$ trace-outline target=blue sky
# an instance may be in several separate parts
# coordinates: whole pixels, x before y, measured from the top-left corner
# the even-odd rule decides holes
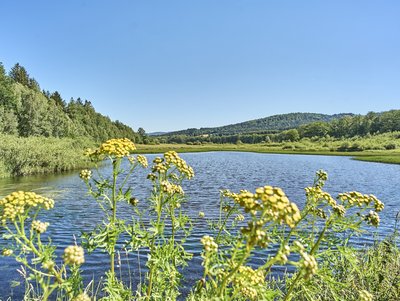
[[[282,113],[299,112],[337,113],[344,112],[363,113],[400,108],[400,1],[338,0],[331,1],[213,0],[181,0],[53,1],[20,1],[2,0],[0,4],[0,60],[8,70],[17,62],[24,66],[45,90],[59,91],[65,100],[79,97],[90,100],[98,111],[133,127],[143,127],[147,132],[176,130],[185,128],[218,126]]]

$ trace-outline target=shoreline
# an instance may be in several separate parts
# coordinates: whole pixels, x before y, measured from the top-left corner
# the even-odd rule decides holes
[[[376,163],[395,164],[400,164],[400,151],[377,150],[373,151],[365,151],[343,152],[324,150],[286,150],[276,147],[269,147],[264,145],[246,144],[235,145],[233,144],[215,144],[197,145],[175,144],[164,144],[154,145],[136,144],[136,154],[161,154],[171,150],[181,153],[212,152],[219,152],[228,151],[243,152],[264,153],[268,154],[307,155],[338,156],[344,156],[349,157],[353,160]],[[84,165],[78,164],[72,167],[61,170],[56,170],[35,172],[24,175],[14,176],[11,174],[1,174],[0,179],[23,178],[31,176],[46,175],[52,175],[63,174],[87,168],[91,168],[93,164]]]
[[[186,153],[220,151],[227,151],[250,152],[258,153],[281,154],[313,155],[336,156],[344,156],[351,157],[351,159],[360,161],[391,164],[400,164],[400,151],[388,151],[386,150],[343,152],[324,150],[286,150],[275,148],[267,147],[263,145],[243,144],[238,145],[224,144],[191,145],[181,144],[168,144],[150,145],[136,144],[137,148],[136,153],[144,154],[148,153],[149,154],[162,153],[173,150],[179,153]]]

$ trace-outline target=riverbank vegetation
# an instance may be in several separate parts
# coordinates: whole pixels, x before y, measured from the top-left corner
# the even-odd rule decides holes
[[[10,135],[4,135],[0,134],[0,178],[15,176],[23,176],[35,174],[54,173],[75,169],[86,167],[91,165],[90,161],[86,159],[82,156],[85,148],[95,145],[93,141],[87,138],[74,138],[34,137],[18,137]]]
[[[323,155],[346,156],[350,156],[357,160],[386,163],[400,164],[400,132],[393,132],[391,133],[379,134],[366,137],[356,137],[339,139],[331,138],[321,138],[316,139],[304,138],[298,141],[292,142],[267,142],[255,144],[246,144],[244,143],[230,144],[197,143],[177,144],[138,145],[138,151],[142,153],[161,153],[170,150],[175,150],[179,152],[195,152],[218,151],[238,151],[264,153],[288,154]]]
[[[205,213],[199,211],[199,215],[209,227],[208,234],[202,237],[201,268],[197,281],[184,288],[185,269],[193,255],[185,249],[185,242],[192,234],[191,220],[181,205],[188,201],[181,185],[195,176],[194,171],[175,151],[169,151],[154,159],[150,167],[145,156],[132,154],[136,147],[129,139],[112,139],[85,153],[94,164],[109,161],[113,169],[104,175],[100,170],[82,170],[80,176],[87,186],[89,194],[104,212],[103,220],[93,227],[93,231],[86,233],[72,245],[65,248],[62,258],[57,258],[55,247],[44,233],[51,225],[37,217],[40,210],[49,210],[55,205],[54,201],[30,192],[15,192],[0,200],[3,238],[8,245],[2,252],[3,256],[12,256],[22,265],[27,287],[25,300],[73,300],[77,301],[100,300],[176,300],[180,298],[192,301],[227,300],[396,300],[400,294],[399,255],[396,224],[392,237],[366,250],[353,249],[348,241],[357,234],[367,235],[371,227],[378,227],[380,222],[379,214],[385,206],[376,196],[352,191],[341,193],[334,197],[323,189],[328,176],[323,170],[317,172],[312,186],[305,188],[305,205],[301,208],[291,201],[279,187],[263,186],[252,192],[244,190],[221,191],[219,218],[208,220]],[[96,249],[109,255],[109,268],[100,284],[89,285],[83,282],[80,273],[85,261],[85,254]],[[123,278],[115,271],[118,252],[132,253],[140,251],[149,254],[137,282]],[[151,193],[143,204],[136,198],[134,188],[127,186],[127,179],[138,176],[137,168],[147,170],[143,180],[151,182]],[[123,201],[131,206],[131,220],[121,219],[119,205]],[[253,263],[254,251],[262,252],[265,256],[263,262]],[[274,270],[283,266],[286,270],[280,278],[273,277]],[[126,170],[122,169],[124,159],[129,164]],[[189,292],[183,296],[184,289]]]
[[[41,89],[39,84],[27,71],[22,65],[16,64],[7,75],[2,63],[0,64],[0,177],[18,176],[39,173],[52,173],[81,167],[88,163],[81,158],[83,149],[91,146],[95,143],[115,137],[126,137],[138,143],[144,142],[144,130],[140,129],[139,133],[134,132],[130,127],[118,121],[113,121],[108,117],[96,112],[90,101],[71,98],[67,103],[57,91],[51,92]]]

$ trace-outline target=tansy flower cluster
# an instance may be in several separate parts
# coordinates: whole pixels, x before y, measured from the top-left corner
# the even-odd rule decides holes
[[[287,245],[284,246],[284,247],[280,249],[275,257],[275,258],[277,262],[282,264],[286,264],[288,260],[288,256],[290,255],[290,247]]]
[[[118,139],[112,139],[108,140],[100,145],[99,149],[93,151],[93,150],[88,149],[84,154],[90,157],[99,157],[103,155],[113,157],[120,158],[124,157],[129,156],[129,154],[135,150],[136,150],[134,143],[130,140],[126,138],[122,138]]]
[[[165,153],[163,158],[157,156],[153,161],[154,164],[152,168],[152,173],[148,175],[148,178],[153,181],[157,179],[157,175],[153,173],[165,174],[170,167],[175,166],[177,171],[186,178],[190,179],[194,176],[194,172],[192,168],[182,159],[181,159],[177,153],[173,151],[170,151]],[[173,180],[179,180],[179,177],[173,173],[169,173],[168,177]]]
[[[256,288],[261,288],[264,284],[265,280],[265,276],[264,271],[260,270],[254,270],[248,266],[240,266],[238,270],[237,274],[235,274],[235,278],[233,280],[233,285],[239,288],[242,295],[247,298],[253,300],[257,299],[258,294]]]
[[[384,208],[384,204],[375,196],[371,194],[362,194],[358,192],[354,191],[350,192],[344,193],[342,193],[338,195],[338,199],[342,201],[343,203],[347,203],[351,205],[356,205],[360,207],[367,205],[366,206],[373,204],[376,211],[377,212],[381,212]]]
[[[380,221],[379,215],[374,211],[371,210],[368,214],[363,217],[363,218],[367,223],[376,227],[379,225]]]
[[[73,301],[89,301],[91,300],[89,296],[85,293],[82,293],[76,296],[76,297],[71,300]]]
[[[255,288],[249,287],[244,287],[246,286],[242,287],[241,286],[240,292],[244,297],[250,300],[256,300],[258,296],[257,290]]]
[[[146,157],[142,155],[137,155],[137,160],[140,165],[144,168],[147,168],[148,166],[148,162]]]
[[[68,246],[64,251],[64,257],[63,255],[64,261],[67,265],[80,265],[84,263],[84,250],[82,247],[78,246]]]
[[[303,269],[305,279],[309,279],[317,272],[318,268],[317,262],[314,256],[309,254],[302,250],[299,251],[299,252],[302,258],[301,263],[300,261],[301,267],[302,271]]]
[[[91,178],[92,174],[93,173],[89,170],[86,169],[82,170],[81,170],[79,174],[79,177],[85,181],[87,181]]]
[[[184,175],[186,178],[190,179],[194,176],[194,172],[192,168],[187,164],[185,160],[181,159],[178,154],[174,151],[169,151],[164,154],[165,161],[167,164],[176,166],[176,167],[180,173]]]
[[[39,220],[34,220],[31,225],[32,229],[39,234],[40,234],[44,233],[49,225],[49,223],[47,222],[42,222]]]
[[[13,254],[13,250],[9,249],[3,249],[2,254],[4,256],[11,256]]]
[[[42,265],[43,268],[49,270],[53,269],[55,265],[55,262],[51,260],[47,260],[49,261],[45,261]]]
[[[205,235],[201,240],[201,242],[203,245],[205,251],[208,252],[217,252],[218,248],[218,246],[216,242],[215,244],[213,237],[211,237],[207,235]]]
[[[267,236],[267,234],[262,228],[262,227],[265,223],[264,219],[261,221],[250,221],[248,222],[248,226],[241,229],[241,233],[248,236],[248,242],[252,245],[257,245],[260,247],[265,248],[271,240],[269,236]]]
[[[328,175],[326,171],[322,170],[318,170],[316,173],[317,178],[318,180],[327,181],[328,179]]]
[[[181,186],[179,185],[174,184],[168,181],[162,181],[161,183],[161,187],[162,191],[166,193],[171,195],[176,194],[184,195],[184,192]]]
[[[17,191],[19,192],[14,192],[4,198],[0,200],[0,209],[1,207],[0,215],[1,222],[6,224],[7,220],[14,221],[17,215],[21,215],[33,207],[39,208],[43,208],[48,210],[54,207],[54,200],[41,196],[33,192],[29,192]]]
[[[319,202],[323,201],[327,203],[329,205],[333,207],[333,206],[337,205],[337,203],[335,199],[328,193],[322,190],[321,187],[317,186],[312,186],[314,187],[306,187],[305,189],[306,195],[309,200],[311,199],[315,202]]]
[[[366,290],[363,290],[359,291],[359,293],[360,301],[373,301],[373,295],[367,291]]]
[[[300,219],[301,217],[300,212],[296,204],[289,201],[282,189],[270,186],[265,186],[263,187],[257,188],[254,194],[248,191],[243,190],[238,194],[230,194],[234,201],[244,208],[245,212],[249,212],[255,215],[258,211],[262,211],[264,217],[263,224],[271,220],[278,222],[285,222],[289,227],[293,228]]]

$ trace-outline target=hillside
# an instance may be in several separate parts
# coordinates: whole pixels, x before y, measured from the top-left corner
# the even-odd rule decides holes
[[[339,119],[345,116],[351,116],[354,114],[340,114],[330,115],[314,113],[290,113],[286,114],[281,114],[234,124],[218,127],[209,128],[191,129],[184,130],[167,133],[164,135],[183,135],[192,136],[207,135],[211,134],[216,135],[230,135],[250,133],[270,133],[298,127],[301,125],[307,124],[318,121],[328,122],[335,119]]]

